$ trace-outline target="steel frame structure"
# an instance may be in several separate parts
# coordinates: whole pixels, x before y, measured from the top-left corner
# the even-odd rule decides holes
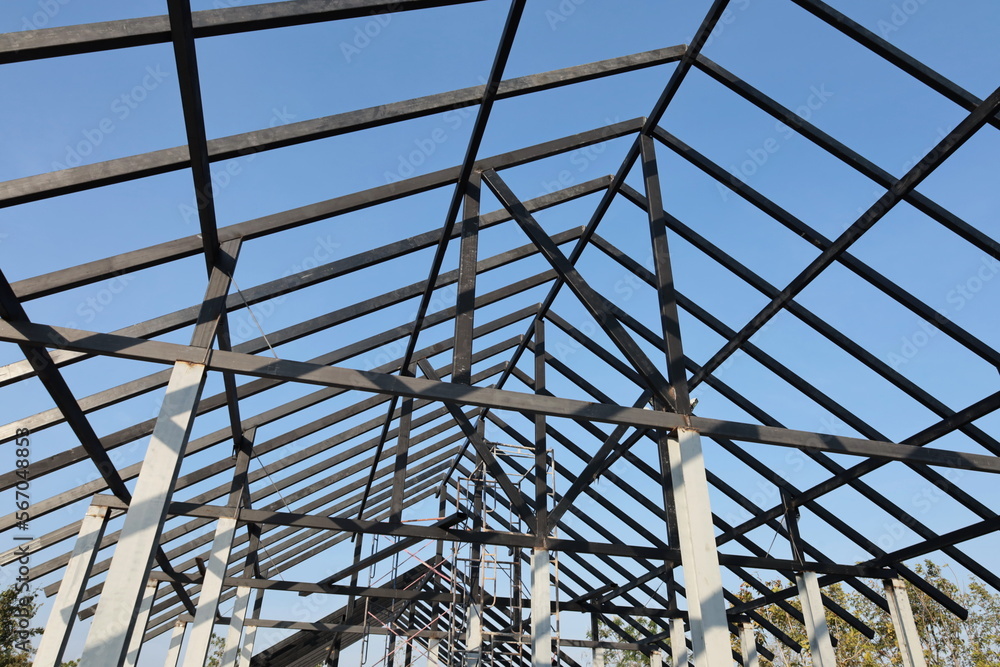
[[[729,4],[716,0],[687,44],[516,78],[503,78],[525,2],[512,0],[490,73],[483,85],[221,138],[207,137],[195,43],[201,38],[405,11],[429,11],[475,0],[299,0],[193,12],[188,0],[169,0],[166,16],[0,35],[2,65],[166,42],[176,58],[187,145],[0,183],[0,207],[15,206],[179,170],[190,170],[201,233],[13,282],[0,274],[0,342],[19,347],[25,359],[0,370],[0,387],[40,381],[52,407],[0,427],[0,440],[9,449],[19,433],[67,425],[77,441],[30,466],[33,480],[58,479],[63,469],[96,469],[97,477],[32,503],[32,516],[82,516],[0,555],[5,567],[27,550],[55,605],[35,665],[58,666],[75,620],[91,618],[81,666],[134,665],[143,644],[172,632],[167,665],[202,666],[215,626],[228,626],[225,665],[336,665],[348,645],[374,635],[403,636],[407,665],[421,652],[427,664],[485,664],[490,651],[499,665],[578,664],[564,648],[589,648],[602,666],[606,649],[628,648],[698,667],[757,664],[771,652],[754,638],[757,627],[797,652],[811,647],[814,664],[834,664],[824,608],[871,638],[875,631],[821,592],[824,586],[843,581],[893,618],[906,664],[923,664],[904,580],[961,617],[967,612],[906,563],[938,551],[1000,591],[1000,577],[963,550],[962,544],[1000,529],[997,512],[942,471],[955,469],[984,475],[1000,473],[1000,441],[975,422],[1000,408],[1000,391],[956,411],[796,300],[802,291],[833,265],[847,270],[981,360],[1000,369],[1000,352],[850,252],[852,245],[902,201],[994,260],[1000,260],[998,242],[916,188],[977,132],[1000,130],[1000,89],[983,101],[819,0],[788,0],[965,110],[966,117],[901,178],[891,174],[700,53]],[[220,228],[211,179],[211,163],[468,107],[477,113],[463,161],[455,167]],[[884,189],[884,194],[833,240],[662,128],[661,119],[691,70],[708,76]],[[423,233],[234,293],[232,281],[243,244],[436,189],[452,193],[443,221]],[[648,115],[491,157],[479,154],[494,103],[500,100],[667,64],[673,70]],[[661,189],[662,155],[678,156],[817,249],[816,257],[785,285],[774,285],[667,211]],[[778,314],[789,315],[938,417],[934,424],[896,442],[754,343],[753,336]],[[202,302],[112,332],[77,330],[29,320],[23,304],[100,281],[203,255],[207,282]],[[427,278],[235,345],[228,330],[231,313],[433,248]],[[737,352],[747,356],[857,432],[856,437],[789,429],[718,375]],[[676,288],[670,242],[690,244],[767,299],[755,315],[735,330]],[[525,201],[500,172],[613,139],[632,141],[618,172]],[[911,470],[978,518],[941,535],[880,491],[874,472],[886,466]],[[585,279],[577,265],[586,250],[598,251],[656,293],[660,328],[653,330]],[[301,361],[266,356],[277,348],[415,300],[413,319]],[[485,547],[504,547],[531,570],[529,599],[491,595],[448,554],[466,548],[479,560]],[[847,487],[916,534],[913,542],[888,551],[838,513],[833,492]],[[83,398],[72,393],[62,369],[114,357],[166,368]],[[626,200],[648,219],[652,266],[644,266],[597,231],[613,203]],[[763,507],[703,462],[703,441],[726,452],[780,493],[781,502]],[[316,619],[261,618],[264,591],[341,596],[344,607]],[[100,437],[90,415],[165,387],[160,416]],[[857,563],[836,563],[802,534],[795,520],[801,508],[869,557]],[[545,340],[559,335],[635,390],[608,396],[588,374],[548,351]],[[771,470],[758,454],[770,447],[793,448],[829,474],[807,489]],[[359,582],[359,573],[427,540],[436,544],[437,556],[379,586]],[[599,200],[587,224],[550,236],[534,216],[593,194]],[[550,613],[557,609],[609,624],[620,642],[551,635]],[[354,539],[354,557],[311,581],[286,581],[280,574],[321,556]],[[703,383],[750,416],[747,422],[698,416],[689,394]],[[695,361],[682,348],[681,318],[698,322],[725,340],[714,355]],[[530,243],[487,258],[479,256],[479,232],[501,226],[522,231]],[[812,647],[802,646],[757,612],[775,602],[805,626]],[[598,327],[589,331],[561,317],[554,307],[564,285]],[[477,292],[477,279],[499,269],[535,266],[548,265],[490,292]],[[395,342],[404,352],[372,370],[356,370],[352,360]],[[737,504],[753,516],[735,526],[711,510],[710,495]],[[486,438],[486,427],[534,454],[529,466],[506,454]],[[441,516],[426,525],[403,520],[407,510],[437,497]],[[229,426],[191,438],[196,420],[224,408]],[[144,461],[119,467],[116,451],[149,439]],[[273,646],[254,646],[256,627],[297,631]],[[786,543],[792,558],[777,558],[758,541],[761,527]],[[300,384],[313,387],[294,400],[272,399],[264,412],[247,409]],[[285,431],[282,420],[313,407],[325,415]],[[629,540],[592,517],[584,501],[621,523]],[[769,571],[798,585],[773,592],[756,572]],[[547,372],[574,386],[575,399],[550,392]],[[452,488],[456,477],[476,480],[472,505]],[[454,305],[433,310],[435,291],[455,285]],[[469,607],[475,611],[449,631],[443,614]],[[739,599],[723,579],[747,583],[758,597]],[[453,334],[419,348],[432,327],[453,327]],[[549,290],[541,302],[522,307],[517,297],[539,288]],[[390,536],[391,543],[363,557],[370,536]],[[459,244],[458,270],[443,271],[453,241]],[[224,391],[205,396],[206,377],[220,375]],[[496,212],[479,210],[486,190],[502,204]],[[197,456],[230,442],[232,458]],[[942,440],[957,432],[974,446],[958,449]],[[642,171],[642,193],[625,182],[632,170]],[[557,495],[547,482],[551,473],[570,485]],[[0,531],[15,531],[18,517],[0,516]],[[654,635],[638,618],[654,618],[666,631]],[[13,470],[0,476],[5,491],[19,483]],[[598,479],[636,506],[622,508]],[[190,330],[189,345],[162,339]],[[636,454],[638,446],[656,447],[653,461]],[[634,510],[662,522],[659,529],[637,519]],[[232,617],[220,616],[219,604],[233,600]],[[509,510],[510,517],[484,511],[484,503]],[[560,576],[553,579],[549,557],[559,558]]]

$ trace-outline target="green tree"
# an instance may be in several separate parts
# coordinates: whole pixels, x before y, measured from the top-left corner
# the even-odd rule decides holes
[[[616,649],[605,651],[605,667],[642,667],[650,665],[649,656],[637,650]],[[618,629],[634,641],[639,640],[647,636],[638,629],[619,617],[613,617],[611,620]],[[617,642],[626,641],[619,632],[614,631],[608,624],[602,622],[598,624],[599,641]],[[653,620],[645,617],[638,617],[633,619],[649,633],[654,635],[666,632],[667,628],[661,626]],[[663,665],[670,665],[669,656],[663,656]],[[593,639],[592,633],[587,634]]]
[[[225,639],[213,633],[210,642],[210,653],[205,667],[220,667],[222,663],[222,659],[225,651]]]
[[[20,585],[14,584],[0,592],[0,667],[27,667],[31,665],[31,656],[34,651],[30,643],[30,638],[41,633],[43,629],[31,627],[31,621],[41,605],[36,601],[37,594],[28,590],[22,590]]]
[[[971,578],[964,589],[943,574],[944,568],[929,560],[914,568],[917,573],[968,610],[970,615],[964,622],[908,582],[906,586],[928,667],[1000,667],[1000,594],[993,592],[980,580]],[[862,594],[837,583],[823,588],[825,595],[858,618],[875,632],[875,639],[870,639],[838,616],[827,610],[827,622],[837,642],[835,649],[838,665],[845,667],[901,667],[901,661],[890,616]],[[805,649],[797,653],[758,626],[756,639],[774,654],[774,661],[761,660],[763,667],[812,667],[805,627],[794,618],[802,613],[797,598],[784,603],[765,606],[755,611]],[[606,667],[637,667],[649,665],[649,657],[638,651],[608,650],[605,655]],[[598,633],[602,641],[621,641],[621,635],[602,623]],[[622,619],[614,617],[613,621],[628,637],[637,638],[642,634]],[[743,602],[754,599],[761,593],[744,584],[737,595]],[[666,631],[650,619],[636,619],[645,629],[655,635]],[[792,586],[792,582],[776,581],[765,582],[774,592]],[[867,581],[872,589],[882,591],[881,581]],[[668,657],[664,656],[663,665],[670,665]],[[739,650],[734,640],[734,650]]]
[[[1000,595],[990,592],[980,580],[971,579],[966,591],[943,575],[941,567],[928,560],[914,569],[929,582],[968,610],[970,615],[963,621],[910,584],[906,586],[928,667],[994,667],[1000,664]],[[870,639],[828,610],[827,619],[831,632],[839,640],[835,650],[838,665],[857,667],[894,667],[902,665],[890,617],[864,596],[839,584],[824,587],[824,593],[875,631],[875,639]],[[775,604],[757,610],[757,612],[807,649],[800,653],[795,652],[761,629],[756,638],[776,655],[773,663],[762,659],[762,665],[780,667],[808,667],[812,665],[804,627],[793,618],[787,608]],[[753,599],[757,594],[744,584],[738,596],[745,600]],[[774,591],[790,586],[790,582],[767,581]],[[800,612],[800,604],[794,599],[787,602],[796,612]],[[869,581],[869,585],[876,590],[881,590],[881,582]]]
[[[43,633],[43,628],[32,627],[32,622],[41,605],[37,601],[37,592],[22,590],[15,584],[0,592],[0,667],[32,667],[32,655],[36,652],[29,639]],[[79,667],[78,659],[60,663],[60,667]],[[22,624],[22,618],[26,624]]]

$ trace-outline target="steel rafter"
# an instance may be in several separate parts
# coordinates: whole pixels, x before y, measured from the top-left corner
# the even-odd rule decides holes
[[[95,465],[99,474],[32,501],[32,517],[47,521],[45,531],[0,555],[7,566],[27,550],[61,612],[40,658],[61,661],[74,618],[94,618],[84,650],[83,667],[131,663],[141,645],[172,631],[172,662],[191,624],[185,665],[201,664],[214,623],[232,621],[230,644],[265,627],[299,631],[250,662],[294,666],[318,656],[336,667],[346,646],[366,635],[402,635],[407,661],[433,642],[445,661],[479,663],[483,646],[511,652],[500,665],[549,663],[549,613],[574,610],[611,625],[619,641],[601,643],[562,636],[552,646],[557,664],[578,665],[570,649],[613,648],[667,653],[670,639],[707,667],[774,657],[753,636],[753,623],[794,651],[806,649],[765,618],[760,609],[774,603],[805,627],[814,656],[829,661],[832,646],[821,606],[870,639],[876,630],[822,591],[841,581],[900,623],[909,618],[903,581],[963,619],[969,613],[907,564],[936,552],[1000,591],[1000,579],[967,543],[1000,530],[997,511],[955,472],[1000,473],[1000,440],[986,419],[1000,409],[1000,391],[953,406],[805,305],[801,293],[841,267],[984,363],[1000,369],[1000,350],[963,319],[914,293],[875,259],[864,261],[850,249],[902,202],[992,262],[1000,260],[999,241],[918,187],[979,132],[1000,129],[1000,87],[982,99],[821,0],[789,0],[824,30],[835,30],[969,114],[912,168],[899,177],[704,54],[731,3],[714,0],[687,43],[504,79],[526,2],[510,0],[487,78],[477,85],[222,137],[207,135],[198,52],[205,39],[403,12],[475,11],[476,0],[295,0],[193,12],[189,0],[168,0],[167,15],[0,34],[0,67],[160,44],[173,50],[186,144],[0,183],[0,207],[11,208],[190,168],[200,233],[11,282],[0,272],[0,340],[24,357],[0,368],[0,389],[38,380],[49,404],[0,428],[0,443],[12,450],[20,433],[72,433],[72,441],[32,463],[32,478],[48,482]],[[211,164],[458,110],[477,110],[461,164],[226,226],[218,225]],[[675,135],[668,109],[689,88],[692,69],[784,125],[885,192],[835,239],[828,237]],[[230,294],[237,259],[246,244],[435,190],[451,194],[442,225]],[[497,102],[659,67],[666,82],[646,116],[480,158]],[[671,176],[657,144],[815,248],[811,262],[777,285],[676,216],[664,193]],[[24,310],[28,301],[67,296],[73,289],[203,255],[208,278],[201,302],[108,332],[54,326]],[[896,442],[883,423],[853,411],[836,393],[754,339],[766,324],[784,313],[929,414]],[[387,276],[410,276],[423,251],[430,261],[425,280],[399,279],[389,289],[232,345],[228,316],[293,294],[302,299],[383,268]],[[510,187],[520,167],[618,139],[624,151],[606,175],[522,202]],[[738,353],[857,435],[797,430],[747,383],[724,377],[725,364]],[[736,325],[684,291],[691,251],[764,298],[766,305]],[[973,519],[944,533],[884,489],[875,473],[882,469],[912,473]],[[322,619],[260,618],[264,590],[341,596],[344,608]],[[909,542],[887,546],[837,510],[846,489],[911,532]],[[607,217],[622,196],[648,223],[651,264],[624,252]],[[491,548],[509,549],[515,580],[529,582],[534,594],[490,595],[481,582],[483,559]],[[657,309],[613,299],[585,262],[594,256],[624,270],[630,285],[655,292]],[[100,436],[98,427],[119,405],[167,387],[160,415]],[[166,366],[162,372],[126,373],[88,396],[73,392],[67,377],[102,364],[141,368],[135,361]],[[594,195],[586,223],[550,234],[535,215]],[[766,463],[773,446],[797,450],[822,479],[801,484]],[[747,415],[743,421],[696,414],[690,393],[702,386]],[[781,497],[761,500],[715,458],[720,452]],[[689,322],[721,339],[703,358],[682,349]],[[598,327],[573,323],[555,311],[564,284]],[[433,561],[399,575],[396,560],[428,540],[437,546]],[[353,550],[353,556],[305,581],[285,581],[281,575]],[[823,552],[816,530],[826,530],[860,557],[848,565]],[[530,243],[491,255],[482,251],[504,232],[523,232]],[[396,573],[390,588],[361,580],[373,565]],[[149,437],[147,456],[119,461],[126,445]],[[770,530],[793,555],[782,559],[758,539]],[[772,592],[757,570],[798,583]],[[443,271],[453,239],[460,239],[457,271]],[[0,470],[0,490],[18,488],[22,476]],[[374,535],[390,539],[365,557],[362,541]],[[19,514],[0,516],[0,533],[17,530]],[[748,514],[723,518],[709,497]],[[309,359],[278,358],[277,350],[310,349]],[[92,508],[82,521],[59,518],[88,502]],[[482,193],[495,194],[502,208],[483,213]],[[217,373],[223,390],[203,397],[202,386]],[[444,288],[457,292],[453,304],[431,307]],[[232,620],[217,615],[218,604],[237,600]],[[392,313],[413,306],[412,317],[388,327]],[[744,582],[757,597],[736,596],[732,581]],[[189,440],[195,418],[214,425]],[[436,501],[438,517],[410,518]],[[640,617],[657,619],[664,631],[649,631]],[[800,507],[820,521],[796,524]],[[378,622],[358,615],[373,604]],[[883,578],[885,594],[863,580]],[[911,656],[914,630],[902,627]],[[549,603],[551,590],[571,597]],[[357,368],[377,352],[384,360]],[[441,611],[457,618],[446,630]],[[416,347],[433,330],[435,343]]]

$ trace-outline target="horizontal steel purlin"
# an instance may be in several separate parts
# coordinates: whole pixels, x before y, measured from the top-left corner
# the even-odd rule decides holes
[[[325,530],[410,537],[425,539],[532,548],[537,540],[535,535],[524,533],[485,531],[362,520],[351,518],[244,509],[238,511],[229,507],[180,502],[174,502],[169,505],[168,514],[208,518],[235,517],[241,522],[313,528]],[[551,551],[629,557],[641,557],[660,561],[679,562],[679,553],[676,549],[639,545],[614,544],[589,541],[549,538],[545,542]],[[826,563],[805,563],[805,569],[815,572],[880,578],[891,576],[895,573],[888,569]],[[756,568],[781,569],[798,567],[791,561],[782,559],[720,554],[720,562]],[[111,496],[96,496],[93,501],[94,506],[105,506],[117,509],[126,509],[125,504]]]
[[[755,443],[805,448],[857,456],[870,457],[993,473],[1000,472],[1000,458],[900,444],[712,419],[487,388],[462,386],[444,382],[255,356],[216,350],[206,354],[205,350],[188,346],[43,325],[0,322],[0,341],[71,350],[162,364],[172,364],[178,361],[205,363],[210,370],[377,393],[510,410],[532,415],[540,414],[559,417],[575,417],[594,421],[671,430],[681,428]]]

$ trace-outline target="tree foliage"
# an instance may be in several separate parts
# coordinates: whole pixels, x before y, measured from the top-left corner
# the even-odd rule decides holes
[[[949,596],[969,611],[969,618],[964,622],[908,582],[906,588],[924,651],[928,667],[994,667],[1000,664],[1000,595],[990,592],[981,581],[972,578],[964,589],[943,575],[941,567],[929,560],[914,569],[931,584]],[[827,610],[827,620],[831,633],[839,640],[835,650],[838,665],[864,667],[897,667],[902,665],[891,617],[860,593],[839,584],[823,588],[826,595],[875,631],[875,639],[869,639],[838,616]],[[775,604],[758,610],[760,614],[807,649],[798,654],[763,631],[758,629],[757,639],[776,654],[773,662],[762,660],[762,665],[769,667],[808,667],[812,665],[804,626],[793,619],[786,609]],[[758,594],[744,586],[739,597],[749,600]],[[767,582],[775,590],[788,587],[790,582]],[[868,581],[871,588],[881,591],[881,582]],[[801,608],[796,599],[787,603],[798,612]]]
[[[647,632],[642,631],[621,618],[613,617],[612,621],[618,630],[617,632],[610,626],[602,622],[598,624],[598,636],[600,641],[616,642],[629,641],[638,641],[650,635],[657,635],[668,631],[667,627],[662,627],[655,621],[649,618],[639,617],[633,620]],[[605,658],[605,667],[641,667],[650,665],[649,656],[637,650],[614,649],[606,651]],[[671,664],[669,656],[663,655],[662,662],[665,667]],[[625,639],[622,634],[626,635],[630,639]]]
[[[37,594],[26,589],[17,583],[0,592],[0,667],[27,667],[31,665],[31,656],[33,652],[30,643],[30,638],[41,633],[41,628],[31,627],[33,618],[40,606],[36,599]]]
[[[39,627],[32,627],[34,617],[42,605],[37,601],[38,593],[24,588],[17,583],[0,592],[0,667],[31,667],[35,650],[31,643],[31,637],[43,634],[43,629]],[[78,667],[79,660],[72,660],[61,663],[60,667]],[[221,665],[221,660],[214,663],[214,667]],[[221,659],[221,650],[218,655]]]
[[[980,580],[973,578],[963,587],[946,577],[941,566],[928,560],[914,569],[929,582],[968,610],[970,615],[964,622],[908,582],[906,586],[928,667],[997,667],[1000,663],[1000,594],[993,592]],[[823,588],[823,593],[875,631],[875,639],[870,639],[828,609],[827,620],[831,633],[838,641],[835,651],[838,665],[845,667],[901,667],[902,663],[890,616],[861,594],[839,583]],[[775,604],[761,608],[756,612],[805,648],[799,653],[786,646],[769,633],[757,627],[757,641],[775,653],[774,661],[761,660],[762,667],[812,667],[805,627],[795,619],[789,609],[797,615],[801,613],[800,603],[794,597],[784,605]],[[609,650],[605,655],[606,667],[637,667],[649,665],[649,657],[637,651]],[[640,638],[643,634],[622,619],[616,617],[613,622],[629,637]],[[599,638],[606,641],[622,641],[621,636],[606,625],[600,625]],[[649,633],[658,634],[667,631],[651,619],[636,619]],[[744,601],[754,599],[761,593],[744,584],[737,595]],[[765,582],[775,591],[790,587],[792,582],[776,581]],[[881,581],[868,581],[869,586],[876,591],[882,591]],[[668,655],[663,655],[663,665],[670,665]]]
[[[206,662],[206,667],[220,667],[221,665],[225,650],[225,639],[213,633],[211,637],[209,649],[210,653]]]

